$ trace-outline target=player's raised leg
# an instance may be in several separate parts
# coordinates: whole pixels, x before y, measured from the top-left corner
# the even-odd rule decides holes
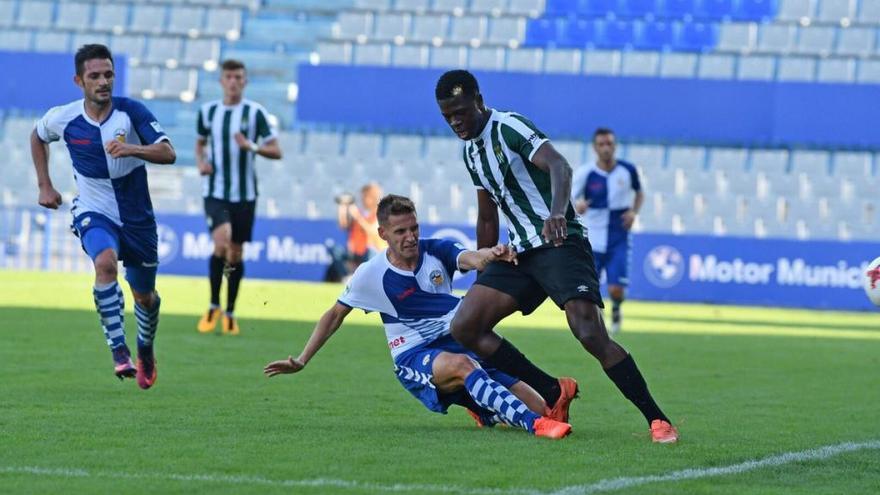
[[[119,247],[118,233],[113,225],[108,222],[104,222],[102,216],[95,215],[82,215],[74,220],[74,227],[78,232],[84,249],[93,260],[95,271],[95,282],[93,293],[96,308],[107,343],[110,348],[114,363],[114,373],[119,379],[135,377],[135,371],[125,339],[124,326],[124,295],[117,281],[118,273],[118,259],[117,254]]]
[[[493,330],[496,324],[519,308],[519,304],[514,297],[493,287],[480,283],[504,283],[504,277],[487,277],[494,270],[509,270],[508,264],[492,263],[474,286],[470,287],[451,324],[451,333],[458,342],[478,355],[488,365],[512,376],[516,376],[536,390],[551,409],[550,417],[560,421],[568,421],[568,412],[571,401],[578,395],[578,387],[575,380],[567,377],[555,378],[536,366],[509,341],[504,339]],[[523,288],[523,292],[529,292],[529,288]]]
[[[433,375],[432,381],[440,393],[451,393],[464,388],[477,405],[498,415],[501,421],[511,426],[522,428],[537,436],[559,439],[569,434],[571,430],[570,425],[545,417],[531,410],[505,386],[491,378],[488,373],[467,355],[442,352],[434,357],[432,365]]]

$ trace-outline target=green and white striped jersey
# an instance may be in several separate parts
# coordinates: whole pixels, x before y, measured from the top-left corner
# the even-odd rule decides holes
[[[541,236],[544,220],[549,217],[552,199],[550,174],[538,168],[531,160],[535,153],[548,139],[531,121],[516,113],[489,109],[491,114],[486,126],[478,137],[465,143],[463,151],[463,159],[475,186],[479,189],[485,189],[500,208],[507,220],[510,244],[520,252],[543,245],[545,241]],[[568,235],[584,236],[583,229],[570,202],[566,211]]]
[[[220,99],[203,104],[198,113],[197,134],[208,141],[208,161],[213,164],[214,172],[203,178],[203,197],[211,197],[232,202],[254,201],[258,193],[257,180],[254,165],[255,153],[241,150],[234,139],[234,135],[240,131],[248,140],[256,143],[269,141],[276,138],[275,132],[269,124],[266,111],[259,103],[244,99],[239,104],[232,106],[225,106]]]

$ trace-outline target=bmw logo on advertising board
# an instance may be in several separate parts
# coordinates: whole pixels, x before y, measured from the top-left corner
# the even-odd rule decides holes
[[[669,288],[674,286],[679,283],[683,276],[685,271],[684,260],[680,252],[676,248],[666,245],[659,245],[650,250],[647,254],[644,260],[644,272],[647,279],[654,285],[661,288]]]

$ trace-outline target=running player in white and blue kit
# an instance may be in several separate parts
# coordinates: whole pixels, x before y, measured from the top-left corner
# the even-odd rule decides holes
[[[378,208],[379,234],[388,244],[388,249],[359,266],[338,301],[321,317],[300,356],[270,363],[263,370],[269,376],[300,371],[341,325],[353,308],[380,313],[398,379],[405,388],[431,411],[445,414],[449,406],[456,404],[466,407],[481,427],[502,423],[524,429],[537,436],[561,439],[571,431],[570,425],[541,415],[549,410],[543,399],[530,387],[518,379],[483,365],[477,356],[464,348],[451,337],[449,325],[460,303],[460,298],[452,294],[452,276],[458,270],[483,269],[491,261],[515,259],[515,252],[502,245],[470,252],[460,245],[448,240],[419,240],[419,228],[413,203],[407,197],[388,195],[380,201]]]
[[[578,168],[574,173],[572,181],[572,200],[583,224],[587,229],[589,241],[593,248],[597,274],[605,270],[609,296],[612,301],[612,334],[620,331],[622,319],[620,308],[625,296],[625,287],[629,284],[628,276],[631,247],[630,230],[644,200],[638,172],[634,165],[615,158],[616,140],[612,130],[600,127],[593,134],[593,147],[597,157],[596,161]]]
[[[154,287],[158,262],[157,247],[157,229],[148,188],[145,161],[162,164],[172,164],[177,158],[168,138],[155,118],[142,103],[127,98],[113,97],[114,69],[112,54],[104,45],[84,45],[75,54],[76,84],[83,90],[84,98],[49,110],[37,123],[30,139],[33,160],[39,185],[39,205],[56,210],[62,203],[61,195],[54,189],[48,171],[49,143],[63,139],[71,157],[78,193],[72,204],[73,227],[85,251],[93,261],[95,269],[94,299],[104,333],[113,355],[115,375],[120,379],[136,377],[140,388],[149,389],[157,378],[153,345],[159,317],[160,299]],[[138,355],[137,368],[132,363],[124,332],[124,297],[117,280],[117,261],[122,259],[134,300],[138,332]]]

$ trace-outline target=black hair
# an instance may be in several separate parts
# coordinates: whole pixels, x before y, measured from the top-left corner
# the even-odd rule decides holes
[[[610,135],[615,136],[615,134],[613,130],[609,128],[603,127],[599,127],[594,131],[592,141],[595,142],[596,138],[603,135]]]
[[[113,59],[111,51],[104,45],[100,44],[86,44],[78,49],[75,55],[75,69],[78,76],[83,76],[85,68],[84,66],[86,61],[96,59],[109,59],[113,65]]]
[[[471,98],[475,97],[480,92],[478,83],[475,77],[469,72],[465,70],[454,70],[444,73],[438,80],[435,90],[435,96],[438,101],[457,96],[461,94]]]
[[[241,69],[246,70],[244,63],[242,61],[235,59],[228,59],[223,61],[221,65],[221,71],[233,71]]]
[[[393,215],[415,214],[416,210],[413,202],[408,198],[404,196],[392,194],[388,194],[380,200],[377,210],[377,220],[382,225],[386,225],[390,216]]]

